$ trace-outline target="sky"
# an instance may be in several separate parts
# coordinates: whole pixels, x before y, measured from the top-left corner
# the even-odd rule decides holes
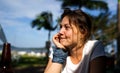
[[[44,11],[51,11],[53,15],[54,26],[55,24],[56,26],[56,22],[57,16],[58,18],[61,14],[61,2],[54,0],[0,0],[0,23],[2,27],[8,42],[17,47],[44,47],[45,45],[45,43],[48,39],[48,31],[43,29],[39,30],[36,30],[36,28],[32,28],[31,25],[32,20],[34,20],[35,19],[37,15]],[[107,2],[110,9],[110,10],[113,14],[116,13],[117,4],[117,0],[104,0]],[[58,30],[51,32],[51,39],[52,37],[55,33],[57,33]],[[0,45],[1,44],[4,42],[0,41]]]

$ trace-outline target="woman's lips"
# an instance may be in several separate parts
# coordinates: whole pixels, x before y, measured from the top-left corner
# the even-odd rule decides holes
[[[66,39],[64,38],[60,38],[60,42],[64,41]]]

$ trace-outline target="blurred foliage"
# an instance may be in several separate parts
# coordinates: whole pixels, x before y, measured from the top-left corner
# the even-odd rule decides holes
[[[20,68],[32,66],[45,66],[47,63],[47,57],[38,57],[32,56],[24,55],[22,56],[21,56],[18,62],[14,61],[12,61],[13,68],[14,67],[19,67]]]
[[[93,36],[95,39],[102,40],[105,46],[106,45],[110,44],[114,41],[113,40],[117,38],[117,33],[118,35],[117,30],[117,17],[118,16],[114,15],[112,17],[110,12],[105,12],[107,13],[102,13],[95,17],[92,17],[93,27],[92,25],[92,30]]]
[[[47,57],[46,56],[44,57],[38,57],[34,56],[22,55],[19,60],[20,61],[12,60],[12,66],[15,68],[25,68],[31,66],[46,66],[47,64]],[[0,56],[1,58],[1,53]],[[0,60],[1,60],[1,59],[0,58]]]
[[[108,11],[108,8],[107,3],[102,0],[55,0],[57,1],[61,1],[62,3],[61,8],[63,9],[67,7],[73,8],[71,7],[76,8],[82,9],[81,8],[83,7],[90,10],[95,10],[99,9],[104,11]]]

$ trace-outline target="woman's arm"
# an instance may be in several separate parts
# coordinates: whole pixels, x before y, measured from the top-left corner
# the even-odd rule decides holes
[[[53,36],[53,43],[54,43],[56,47],[53,51],[53,58],[51,59],[49,59],[49,61],[44,73],[61,73],[62,67],[65,62],[68,55],[68,53],[65,49],[65,47],[58,41],[60,41],[59,34],[58,32],[57,34]]]
[[[45,73],[51,65],[52,63],[52,59],[50,57],[47,65],[44,71]]]
[[[55,48],[53,54],[53,58],[52,59],[50,58],[47,66],[44,73],[61,73],[62,68],[63,64],[66,62],[67,55],[68,57],[68,52],[64,51],[64,50],[59,48]]]
[[[63,64],[56,63],[52,63],[52,59],[50,58],[47,66],[44,72],[45,73],[61,73],[62,65]]]
[[[102,56],[98,57],[94,59],[90,62],[89,73],[106,73],[106,57],[105,56]]]

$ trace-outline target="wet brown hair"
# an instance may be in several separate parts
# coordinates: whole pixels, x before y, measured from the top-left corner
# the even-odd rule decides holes
[[[75,23],[75,25],[79,30],[84,36],[84,40],[83,38],[84,42],[88,40],[90,38],[91,34],[91,27],[92,25],[90,17],[84,12],[81,10],[80,9],[76,10],[70,10],[69,8],[65,8],[63,14],[61,16],[61,20],[65,17],[67,16],[69,20],[70,26],[72,22],[74,25]],[[78,28],[78,27],[79,27],[80,28]]]

